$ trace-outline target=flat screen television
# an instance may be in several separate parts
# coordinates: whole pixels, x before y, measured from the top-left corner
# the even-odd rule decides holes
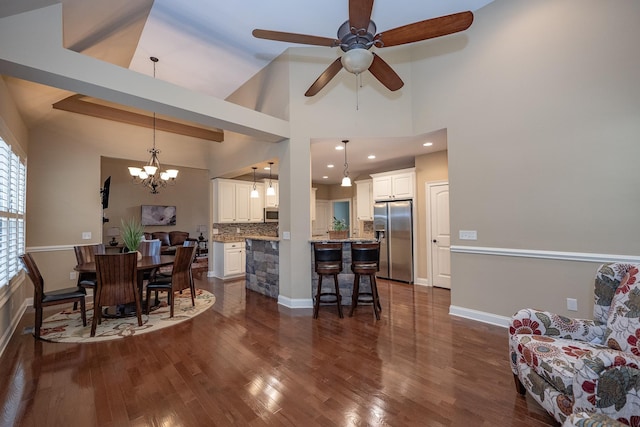
[[[109,176],[105,181],[101,190],[101,195],[102,209],[108,209],[109,199],[110,184],[111,176]]]

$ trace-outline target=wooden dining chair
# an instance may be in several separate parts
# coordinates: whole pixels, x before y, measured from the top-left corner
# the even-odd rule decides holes
[[[31,254],[25,252],[20,258],[28,275],[34,286],[34,293],[33,304],[35,311],[35,317],[34,336],[40,340],[43,317],[43,307],[60,304],[71,303],[75,304],[80,303],[83,325],[86,326],[86,314],[85,297],[86,293],[85,289],[80,286],[48,292],[44,292],[44,281],[34,260]]]
[[[193,280],[191,269],[196,250],[196,246],[182,246],[176,248],[176,254],[171,275],[169,278],[160,278],[155,281],[151,281],[147,284],[146,297],[147,304],[146,313],[149,314],[151,305],[151,292],[155,292],[155,300],[157,305],[158,297],[158,292],[168,292],[168,300],[170,307],[170,317],[174,317],[174,306],[175,292],[179,292],[185,289],[190,289],[191,294],[192,306],[195,306],[195,286]]]
[[[95,262],[95,255],[100,254],[105,254],[105,244],[94,244],[92,245],[82,245],[74,246],[74,251],[77,263],[79,265],[91,262]],[[96,281],[96,274],[87,272],[83,273],[78,273],[77,281],[77,285],[86,289],[95,289]],[[77,302],[74,306],[74,311],[77,307]]]
[[[96,255],[96,268],[97,282],[94,300],[94,313],[91,330],[91,337],[95,336],[96,328],[101,321],[102,313],[102,307],[122,305],[135,302],[138,326],[142,326],[142,320],[141,316],[142,312],[139,294],[137,290],[137,255],[135,251],[123,254],[114,254]]]
[[[157,239],[153,240],[145,240],[141,241],[139,245],[138,250],[143,256],[159,256],[161,251],[161,241]]]

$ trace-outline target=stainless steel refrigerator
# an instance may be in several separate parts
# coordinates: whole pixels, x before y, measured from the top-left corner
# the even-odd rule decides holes
[[[413,283],[413,232],[412,201],[391,201],[387,202],[375,202],[374,207],[374,231],[376,239],[380,242],[380,260],[378,277],[405,282]]]

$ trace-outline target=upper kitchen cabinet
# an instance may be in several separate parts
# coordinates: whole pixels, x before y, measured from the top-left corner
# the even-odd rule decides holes
[[[279,194],[278,181],[266,179],[263,180],[265,192],[265,200],[264,207],[270,207],[277,208],[279,204]],[[276,193],[273,195],[268,195],[268,191],[270,184]]]
[[[250,195],[253,185],[251,182],[217,178],[212,181],[212,188],[213,194],[212,201],[213,223],[237,223],[260,222],[263,220],[263,213],[261,199],[251,199]]]
[[[374,201],[384,200],[411,199],[415,196],[415,168],[409,169],[405,169],[376,174],[372,174],[373,196]]]
[[[355,181],[356,187],[356,206],[357,220],[362,221],[373,221],[373,183],[371,179],[367,180]]]

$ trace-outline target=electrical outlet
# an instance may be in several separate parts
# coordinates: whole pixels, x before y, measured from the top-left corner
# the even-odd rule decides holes
[[[577,303],[577,299],[573,298],[567,298],[567,310],[572,311],[577,311],[578,309]]]
[[[475,230],[459,230],[459,239],[462,240],[477,240],[477,231]]]
[[[212,234],[214,235],[218,235],[219,233],[219,229],[215,228],[212,230]]]
[[[77,272],[73,271],[71,271],[69,276],[71,281],[73,281],[77,280]]]
[[[90,240],[92,237],[92,233],[90,232],[82,232],[82,239],[85,240]]]
[[[237,229],[236,227],[236,232],[237,234],[241,233],[241,231],[239,227]]]

